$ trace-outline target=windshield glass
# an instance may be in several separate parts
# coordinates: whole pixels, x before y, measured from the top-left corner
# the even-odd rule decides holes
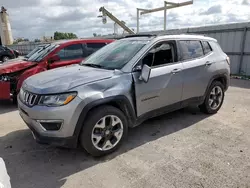
[[[42,47],[42,48],[38,50],[30,56],[27,60],[28,61],[38,62],[40,61],[54,49],[59,46],[57,45],[52,44],[48,44]]]
[[[142,47],[146,45],[149,41],[141,40],[118,40],[102,48],[96,52],[80,64],[83,65],[97,67],[107,69],[120,69],[132,59],[142,48]]]
[[[42,49],[45,45],[41,45],[39,46],[38,46],[25,56],[25,60],[26,59],[30,58],[33,54]]]

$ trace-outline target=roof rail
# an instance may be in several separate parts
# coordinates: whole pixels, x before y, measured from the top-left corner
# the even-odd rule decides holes
[[[198,33],[192,32],[194,33],[191,32],[189,33],[182,33],[179,35],[191,35],[204,36],[208,36],[205,34]]]
[[[122,38],[126,38],[139,37],[155,37],[158,35],[152,34],[131,34],[133,35],[128,35]]]

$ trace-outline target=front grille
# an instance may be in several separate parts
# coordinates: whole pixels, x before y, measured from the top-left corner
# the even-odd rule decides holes
[[[21,98],[23,103],[24,103],[29,106],[33,106],[37,103],[38,99],[38,95],[31,93],[27,91],[22,90],[24,91],[20,92],[20,95],[22,95]]]

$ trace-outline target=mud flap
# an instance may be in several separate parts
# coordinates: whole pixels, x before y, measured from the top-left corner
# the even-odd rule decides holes
[[[7,100],[11,98],[10,93],[10,82],[4,82],[0,81],[0,100]]]

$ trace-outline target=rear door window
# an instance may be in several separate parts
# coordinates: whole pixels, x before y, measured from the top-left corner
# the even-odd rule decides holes
[[[181,60],[186,60],[198,58],[204,55],[202,46],[200,41],[190,40],[181,40],[183,41],[179,41],[180,46],[181,50]]]
[[[205,41],[203,41],[202,44],[204,52],[205,55],[213,51],[212,50],[212,49],[209,43]]]
[[[99,49],[105,46],[107,44],[105,43],[87,43],[87,47],[90,48],[95,49]]]
[[[83,52],[82,45],[80,44],[74,44],[70,45],[62,49],[58,52],[57,53],[57,54],[60,58],[62,60],[71,60],[76,59],[83,58]]]
[[[84,53],[84,57],[86,57],[90,55],[100,49],[106,45],[106,43],[85,43],[87,44],[83,44]]]

